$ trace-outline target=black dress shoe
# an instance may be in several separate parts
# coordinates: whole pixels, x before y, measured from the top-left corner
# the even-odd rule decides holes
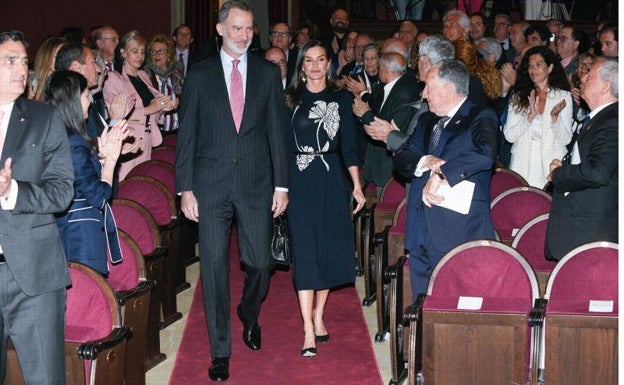
[[[243,342],[252,350],[260,350],[261,346],[261,330],[258,324],[248,325],[243,318],[241,309],[239,304],[237,308],[237,314],[239,318],[242,322],[244,326],[242,336]]]
[[[219,382],[222,381],[226,381],[229,377],[229,358],[225,357],[226,358],[214,358],[208,372],[211,380]]]
[[[329,332],[328,334],[322,335],[316,335],[315,337],[315,341],[318,342],[323,343],[327,343],[329,340],[329,336],[330,338]]]

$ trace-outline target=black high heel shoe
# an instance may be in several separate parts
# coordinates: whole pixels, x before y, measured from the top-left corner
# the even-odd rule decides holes
[[[304,357],[313,357],[317,355],[317,351],[316,347],[309,347],[311,348],[306,348],[301,350],[301,356]]]
[[[329,333],[328,333],[324,335],[315,335],[315,342],[323,343],[327,343],[328,342],[330,337]]]

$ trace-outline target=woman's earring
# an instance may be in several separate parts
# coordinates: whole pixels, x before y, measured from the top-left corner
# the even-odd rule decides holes
[[[302,76],[302,80],[305,84],[307,82],[307,78],[304,72]]]

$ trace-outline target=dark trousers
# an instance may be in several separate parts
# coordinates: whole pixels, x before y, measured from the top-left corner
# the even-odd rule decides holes
[[[25,382],[30,385],[65,385],[65,350],[64,339],[66,292],[65,287],[33,296],[29,296],[24,293],[14,279],[6,264],[0,262],[0,384],[4,382],[7,356],[7,341],[10,336],[16,351]]]
[[[270,274],[270,261],[271,217],[270,207],[256,207],[240,199],[234,199],[223,202],[217,207],[203,207],[200,200],[199,232],[200,248],[200,268],[204,298],[205,313],[210,340],[212,357],[231,357],[230,299],[229,284],[229,240],[233,218],[236,218],[240,259],[245,266],[245,281],[240,305],[245,324],[252,325],[257,322],[261,303],[267,292]]]

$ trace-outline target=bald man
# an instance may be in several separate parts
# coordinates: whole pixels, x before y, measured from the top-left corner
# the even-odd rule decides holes
[[[394,120],[399,130],[406,130],[409,123],[415,111],[410,104],[418,98],[418,83],[412,72],[407,70],[405,55],[395,52],[388,52],[381,55],[379,62],[379,74],[380,80],[383,84],[373,89],[370,103],[367,103],[357,96],[353,108],[354,113],[363,125],[370,123],[377,117],[388,121]],[[386,150],[385,142],[372,140],[367,144],[364,166],[364,177],[365,181],[374,183],[378,188],[382,188],[392,176],[392,154]]]

